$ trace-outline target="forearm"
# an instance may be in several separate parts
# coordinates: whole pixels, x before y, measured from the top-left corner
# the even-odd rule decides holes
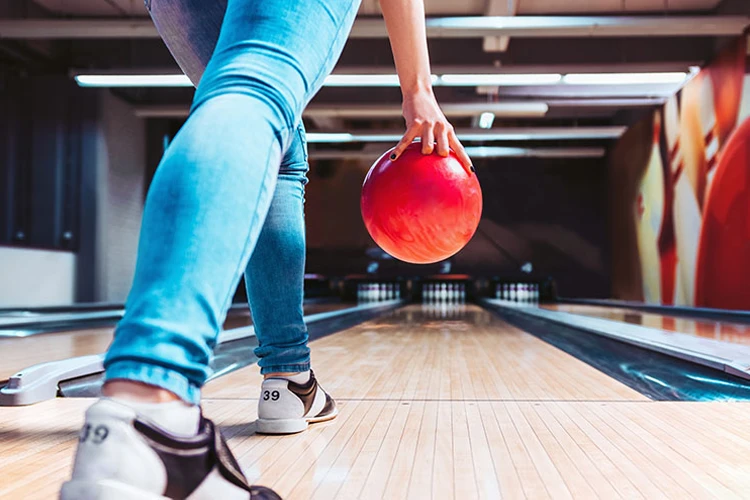
[[[391,45],[395,63],[403,95],[432,91],[429,57],[426,38],[424,4],[422,0],[379,0],[381,5]]]

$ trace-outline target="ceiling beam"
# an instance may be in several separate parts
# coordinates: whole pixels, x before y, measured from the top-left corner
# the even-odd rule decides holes
[[[495,36],[542,38],[583,37],[651,37],[657,34],[661,37],[675,37],[735,36],[743,34],[750,23],[749,16],[608,16],[590,17],[548,16],[486,17],[459,17],[431,18],[427,20],[427,33],[430,38],[480,38]],[[0,19],[0,39],[107,39],[130,38],[156,38],[158,35],[150,19],[81,19],[59,20],[37,19]],[[366,18],[357,20],[351,34],[351,38],[385,38],[387,34],[382,19]]]
[[[484,112],[491,112],[498,118],[525,118],[544,117],[550,108],[559,109],[573,108],[578,109],[597,109],[649,108],[664,105],[666,98],[631,98],[629,99],[556,99],[538,102],[534,101],[471,103],[442,103],[441,108],[447,117],[454,118],[465,118],[477,116]],[[329,118],[346,119],[394,119],[402,116],[402,108],[396,105],[322,105],[313,104],[304,111],[304,117],[312,120]],[[186,118],[189,113],[189,104],[183,105],[135,105],[135,115],[141,118]]]
[[[547,112],[549,108],[545,102],[519,102],[455,103],[441,104],[441,108],[446,116],[453,118],[471,117],[486,112],[492,112],[498,117],[543,117]],[[402,117],[402,108],[398,105],[311,105],[304,112],[303,116],[310,119],[327,118],[352,119],[388,119]],[[166,106],[162,105],[142,105],[134,107],[136,116],[143,118],[183,118],[189,115],[189,105]]]
[[[519,0],[487,0],[487,5],[485,11],[485,16],[515,16],[517,13]],[[483,39],[483,48],[485,52],[506,52],[511,38],[507,36],[490,36]]]

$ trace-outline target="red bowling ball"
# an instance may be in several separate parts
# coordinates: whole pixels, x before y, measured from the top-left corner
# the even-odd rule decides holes
[[[467,171],[452,151],[448,157],[441,157],[437,153],[422,155],[420,143],[412,143],[396,161],[390,160],[391,150],[378,159],[368,173],[364,182],[361,198],[361,211],[367,229],[374,241],[389,255],[406,262],[418,264],[427,264],[442,261],[457,253],[470,241],[478,226],[482,211],[482,192],[476,175]]]

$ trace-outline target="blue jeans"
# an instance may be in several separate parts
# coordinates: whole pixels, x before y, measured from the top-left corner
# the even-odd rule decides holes
[[[210,374],[208,362],[240,276],[245,272],[259,346],[257,350],[263,372],[308,370],[307,332],[302,319],[304,248],[303,196],[307,163],[301,114],[337,61],[357,12],[359,0],[228,0],[151,0],[151,16],[184,70],[199,83],[189,118],[168,148],[155,176],[146,201],[134,281],[123,318],[105,360],[106,380],[125,379],[150,384],[169,390],[190,403],[200,401],[200,388]],[[205,72],[200,71],[211,53]]]

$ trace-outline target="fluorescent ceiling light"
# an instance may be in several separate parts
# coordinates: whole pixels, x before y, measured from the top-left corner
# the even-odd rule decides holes
[[[395,87],[399,86],[399,79],[397,74],[331,74],[325,80],[324,85],[331,87],[349,87],[356,86],[375,87],[379,86],[388,87]],[[431,81],[433,85],[438,84],[439,78],[437,75],[431,75]]]
[[[563,77],[563,83],[570,85],[649,85],[672,84],[679,84],[684,83],[689,74],[682,72],[665,72],[663,73],[596,73],[568,74]]]
[[[339,143],[362,142],[398,142],[403,136],[397,133],[387,134],[361,134],[339,133],[326,133],[308,132],[306,135],[306,141],[311,144],[318,143]]]
[[[521,128],[499,129],[493,132],[476,132],[469,130],[457,130],[457,136],[462,141],[480,141],[484,142],[499,141],[565,140],[610,140],[619,138],[626,131],[626,127],[582,127],[578,128],[562,127]],[[400,141],[403,135],[398,130],[376,134],[336,133],[325,133],[309,132],[307,136],[307,143],[335,143],[368,142],[379,143]]]
[[[493,125],[495,118],[494,113],[488,112],[484,112],[480,115],[478,124],[480,128],[485,129],[491,129]]]
[[[104,74],[99,75],[95,74],[81,74],[74,77],[79,86],[84,87],[192,87],[193,85],[190,81],[187,76],[180,74],[126,75]]]
[[[562,83],[570,85],[609,85],[680,84],[685,82],[689,75],[684,72],[665,72],[661,73],[583,73],[563,75],[554,73],[546,74],[458,74],[431,75],[433,86],[465,86],[469,87],[528,86],[554,85]],[[79,86],[86,87],[192,87],[190,80],[183,74],[76,74],[74,77]],[[397,87],[399,83],[397,74],[331,74],[326,79],[324,85],[331,87]]]
[[[562,75],[549,73],[551,74],[450,74],[442,75],[438,78],[437,85],[440,86],[518,86],[541,85],[551,85],[559,83],[562,79]]]
[[[523,157],[548,158],[600,158],[606,156],[606,149],[602,148],[523,148],[501,147],[467,147],[465,149],[468,155],[473,158]]]
[[[318,133],[310,132],[306,134],[306,141],[309,143],[336,143],[355,142],[355,139],[353,135],[349,133]]]
[[[454,75],[431,76],[433,86],[505,86],[528,85],[546,85],[559,83],[563,77],[558,74],[458,74]],[[185,75],[164,75],[133,74],[127,75],[105,74],[79,74],[74,77],[77,83],[83,87],[189,87],[193,85]],[[326,79],[324,85],[328,87],[399,87],[399,82],[397,74],[331,74]]]
[[[603,158],[606,154],[606,149],[597,147],[563,148],[525,148],[503,147],[467,147],[466,152],[473,158],[512,158],[525,157],[548,158]],[[330,159],[346,159],[359,160],[371,162],[378,158],[383,151],[310,151],[311,160]],[[497,164],[496,165],[514,167],[514,163]]]
[[[362,86],[399,86],[398,76],[394,74],[366,74],[358,75],[336,74],[330,74],[325,80],[324,86],[339,87]]]

